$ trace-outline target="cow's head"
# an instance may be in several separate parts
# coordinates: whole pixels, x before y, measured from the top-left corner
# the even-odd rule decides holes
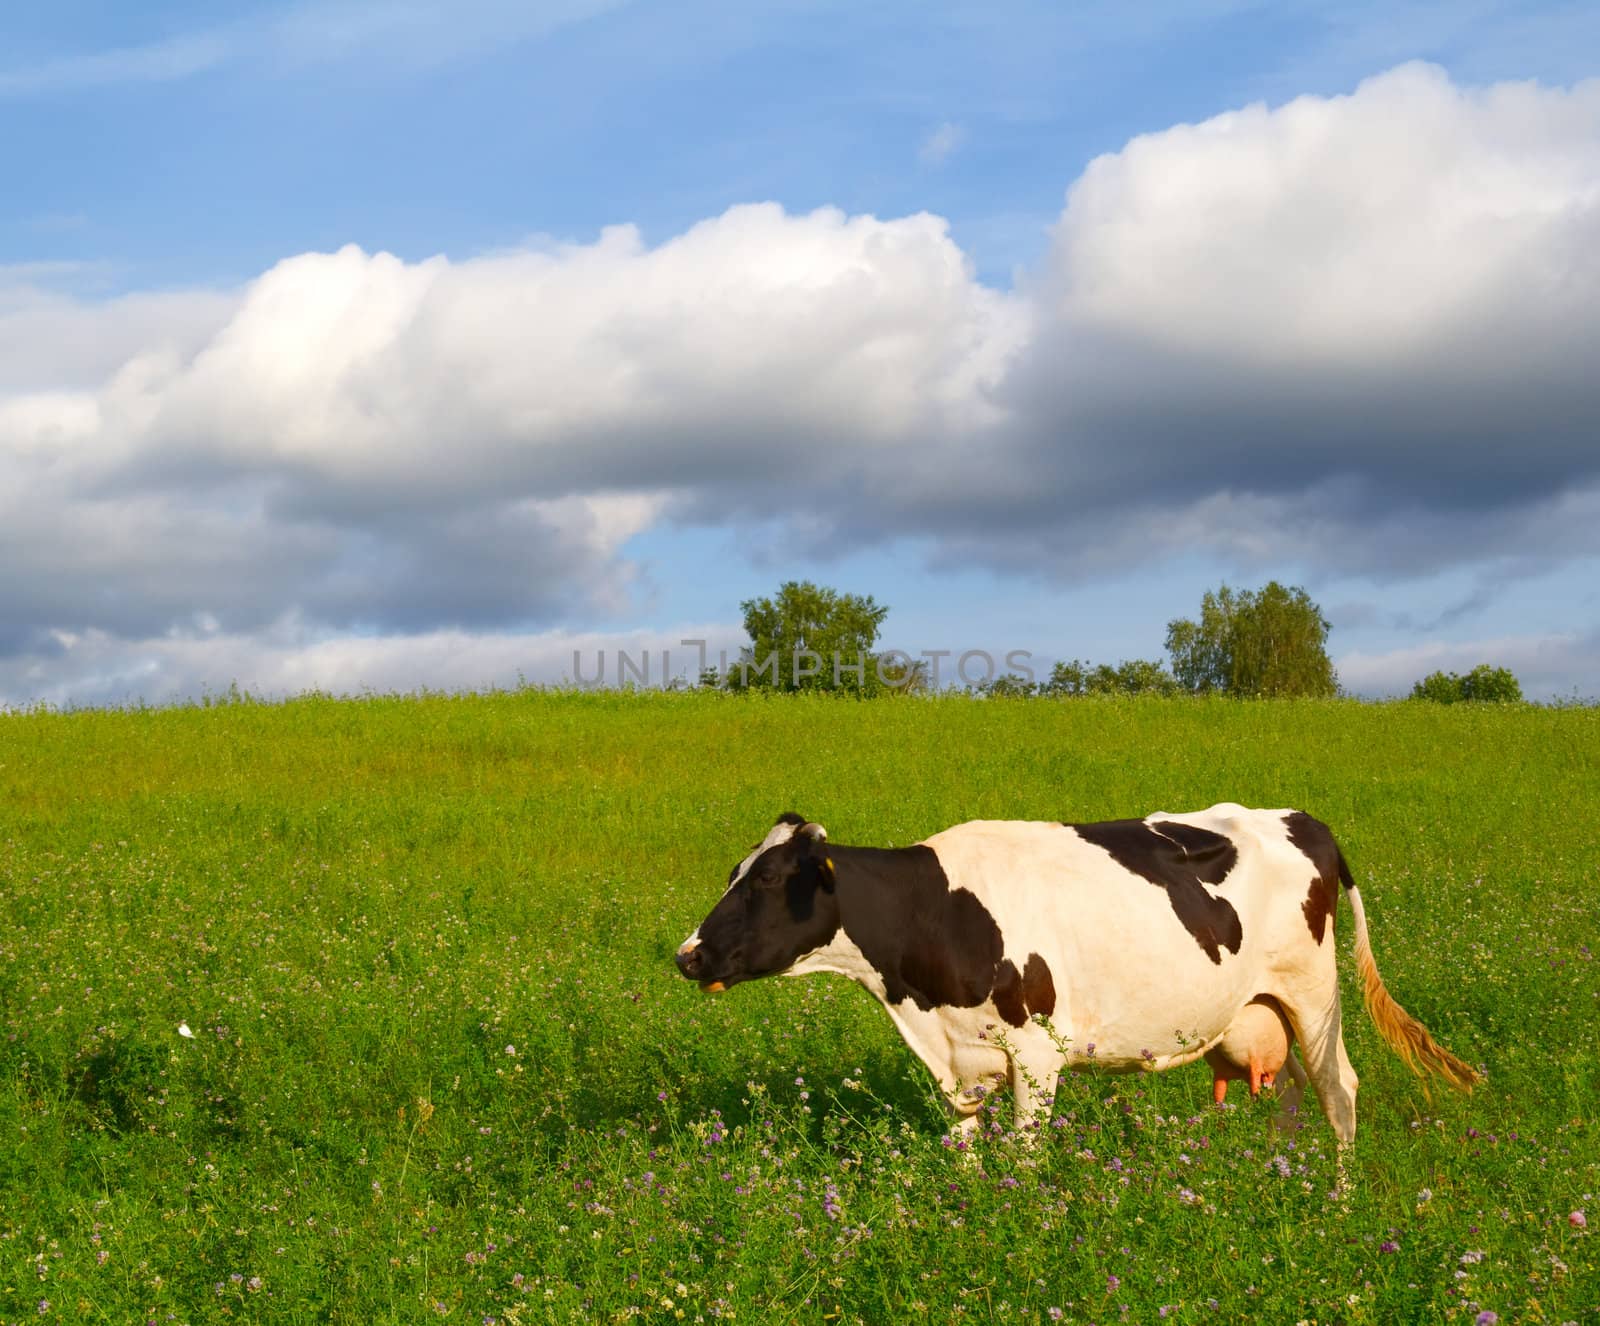
[[[790,812],[780,818],[760,845],[732,870],[725,894],[698,929],[678,949],[675,960],[681,973],[712,992],[739,982],[788,970],[801,958],[829,943],[839,928],[839,915],[824,828]]]

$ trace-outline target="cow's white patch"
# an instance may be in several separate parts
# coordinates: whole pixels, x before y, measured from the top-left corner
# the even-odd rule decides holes
[[[779,822],[773,826],[764,839],[742,861],[727,886],[729,891],[742,880],[754,862],[762,853],[791,839],[795,834],[800,826],[787,822]]]

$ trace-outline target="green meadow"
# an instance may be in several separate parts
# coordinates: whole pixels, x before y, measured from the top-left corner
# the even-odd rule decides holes
[[[1170,700],[821,699],[527,691],[476,697],[319,698],[174,709],[0,714],[0,1322],[499,1322],[588,1321],[1547,1322],[1600,1321],[1600,712],[1596,708]],[[1425,1087],[1378,1040],[1348,973],[1349,909],[1338,911],[1350,1053],[1362,1081],[1347,1193],[1337,1196],[1333,1135],[1313,1105],[1299,1131],[1274,1133],[1267,1102],[1211,1107],[1207,1069],[1070,1079],[1037,1141],[1019,1142],[998,1099],[971,1154],[953,1150],[930,1081],[867,993],[836,978],[762,981],[706,997],[674,972],[672,952],[719,896],[729,869],[783,810],[800,809],[842,843],[907,844],[965,818],[1093,819],[1199,808],[1220,800],[1305,809],[1334,826],[1363,890],[1378,960],[1394,997],[1488,1079],[1471,1097]]]

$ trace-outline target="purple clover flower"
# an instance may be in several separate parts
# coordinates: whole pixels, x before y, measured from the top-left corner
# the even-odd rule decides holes
[[[838,1202],[838,1194],[835,1185],[830,1182],[826,1182],[822,1205],[825,1213],[830,1220],[838,1220],[841,1214],[842,1209]]]

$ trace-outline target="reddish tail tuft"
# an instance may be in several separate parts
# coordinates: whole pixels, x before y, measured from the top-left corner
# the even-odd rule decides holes
[[[1371,951],[1365,915],[1359,892],[1347,879],[1346,885],[1356,922],[1355,953],[1367,1007],[1380,1034],[1412,1071],[1420,1077],[1430,1072],[1441,1077],[1455,1089],[1468,1092],[1483,1079],[1479,1072],[1436,1042],[1423,1024],[1404,1010],[1387,991]]]

